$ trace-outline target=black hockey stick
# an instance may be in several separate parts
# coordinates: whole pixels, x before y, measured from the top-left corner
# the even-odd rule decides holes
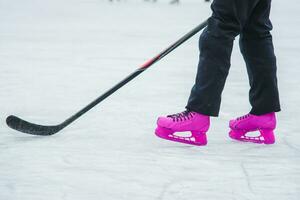
[[[92,108],[112,94],[117,90],[126,84],[137,76],[143,72],[152,65],[174,50],[175,49],[194,35],[207,26],[207,20],[196,27],[192,30],[186,34],[173,44],[159,54],[142,65],[135,71],[117,84],[100,96],[78,112],[73,115],[60,124],[51,126],[47,126],[35,124],[28,122],[17,117],[12,115],[7,117],[6,122],[9,127],[18,131],[30,134],[35,135],[47,136],[52,135],[58,132],[70,124]]]

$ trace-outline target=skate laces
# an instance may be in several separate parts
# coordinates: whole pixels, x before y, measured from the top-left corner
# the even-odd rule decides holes
[[[193,117],[194,113],[190,111],[186,110],[187,111],[183,111],[183,112],[171,115],[166,116],[169,117],[173,119],[173,121],[177,121],[175,122],[189,120]]]
[[[244,115],[240,117],[237,118],[238,121],[245,119],[250,117],[250,114],[245,114],[247,115]]]

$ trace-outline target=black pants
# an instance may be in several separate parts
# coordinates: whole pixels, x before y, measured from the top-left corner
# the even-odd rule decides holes
[[[199,41],[200,55],[195,85],[193,87],[186,108],[193,111],[212,116],[218,116],[221,100],[221,95],[230,66],[230,60],[234,38],[240,34],[240,49],[246,63],[250,86],[249,98],[252,109],[250,113],[257,115],[280,111],[280,107],[277,83],[276,70],[277,70],[271,33],[272,25],[269,18],[271,4],[271,0],[214,0],[211,6],[213,13],[208,22],[208,25],[202,34]]]

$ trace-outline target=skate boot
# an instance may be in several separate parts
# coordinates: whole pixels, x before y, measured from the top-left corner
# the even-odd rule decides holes
[[[195,112],[189,111],[185,111],[177,114],[169,115],[166,117],[159,117],[157,121],[157,127],[154,133],[159,137],[168,140],[189,144],[201,146],[207,144],[206,132],[207,132],[210,124],[209,116],[206,116]],[[190,132],[190,135],[186,136],[176,134],[176,132],[186,132]]]
[[[249,114],[243,116],[229,122],[229,126],[231,130],[228,135],[233,139],[246,142],[261,143],[267,144],[271,144],[275,143],[275,137],[273,131],[275,129],[276,125],[276,117],[274,112],[270,113],[258,116],[257,115]],[[253,132],[255,131],[259,131],[261,135],[255,136],[248,136],[247,133],[249,132]]]

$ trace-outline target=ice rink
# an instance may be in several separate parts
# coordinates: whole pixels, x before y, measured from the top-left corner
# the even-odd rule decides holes
[[[48,137],[32,136],[17,132],[7,127],[5,120],[8,115],[13,114],[32,122],[49,125],[60,123],[96,98],[143,63],[177,40],[177,39],[210,16],[210,4],[200,0],[182,0],[179,5],[169,5],[168,0],[159,0],[155,3],[138,0],[125,0],[113,3],[102,0],[0,0],[0,200],[222,200],[300,200],[300,119],[299,115],[300,87],[300,0],[273,0],[272,14],[274,43],[278,62],[278,73],[282,110],[278,115],[277,144],[269,146],[235,142],[228,138],[228,120],[249,112],[248,93],[249,88],[245,65],[239,51],[237,39],[232,56],[232,65],[223,95],[220,117],[212,119],[212,125],[208,133],[208,145],[204,147],[195,147],[161,140],[154,135],[157,116],[183,111],[195,77],[198,58],[198,34],[155,65],[58,134]]]

